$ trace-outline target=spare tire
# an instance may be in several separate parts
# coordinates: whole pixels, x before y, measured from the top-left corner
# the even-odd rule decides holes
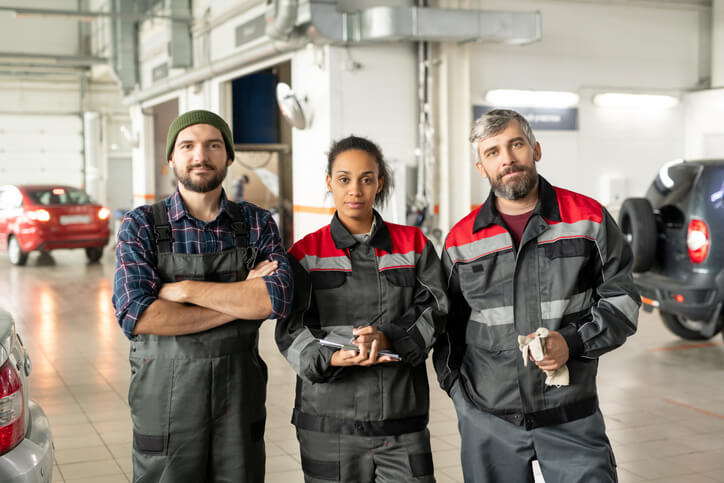
[[[655,259],[657,243],[657,229],[656,222],[652,207],[648,199],[644,198],[627,198],[623,203],[620,210],[618,223],[632,249],[634,258],[632,270],[636,272],[643,272],[650,269]]]

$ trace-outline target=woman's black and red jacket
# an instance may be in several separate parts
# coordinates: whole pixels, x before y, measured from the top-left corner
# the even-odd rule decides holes
[[[374,231],[366,242],[359,242],[350,234],[335,215],[330,224],[298,241],[290,251],[296,286],[293,314],[277,322],[276,343],[297,374],[296,397],[292,421],[298,428],[332,433],[364,435],[393,435],[420,431],[427,426],[429,406],[429,389],[425,363],[429,351],[443,329],[448,308],[439,259],[432,244],[418,228],[387,223],[375,212],[376,221]],[[321,345],[317,340],[331,332],[350,333],[352,328],[371,323],[389,339],[393,351],[401,356],[401,362],[382,363],[369,367],[332,367],[329,361],[335,349]]]

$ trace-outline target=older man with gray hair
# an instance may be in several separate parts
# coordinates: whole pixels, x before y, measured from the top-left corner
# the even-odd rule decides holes
[[[447,236],[442,258],[451,303],[447,331],[437,342],[433,359],[440,383],[451,396],[457,412],[462,443],[461,456],[465,483],[533,482],[532,460],[538,460],[546,482],[617,482],[615,462],[598,403],[596,377],[599,356],[619,346],[636,331],[640,300],[631,276],[632,252],[607,209],[589,197],[551,185],[535,170],[542,151],[526,119],[515,111],[495,108],[475,121],[470,138],[477,152],[476,169],[490,182],[491,192],[486,202],[459,221]]]

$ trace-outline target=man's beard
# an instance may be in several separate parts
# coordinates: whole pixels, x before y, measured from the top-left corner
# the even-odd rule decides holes
[[[496,196],[508,200],[518,200],[523,198],[529,194],[536,186],[538,178],[537,172],[533,166],[529,167],[514,165],[508,168],[502,173],[495,178],[488,176],[491,187]],[[503,180],[503,176],[514,172],[518,172],[523,173],[517,179],[513,179],[506,184]]]
[[[226,176],[226,169],[219,171],[211,166],[203,164],[201,166],[214,170],[214,176],[207,179],[202,179],[197,182],[192,179],[189,171],[199,166],[200,165],[194,165],[188,166],[186,174],[182,176],[174,165],[174,173],[177,179],[187,190],[199,193],[206,193],[214,190],[221,184]]]

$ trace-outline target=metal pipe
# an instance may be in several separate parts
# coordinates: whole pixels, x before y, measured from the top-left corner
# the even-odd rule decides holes
[[[53,55],[17,52],[0,52],[0,58],[13,58],[28,59],[45,60],[59,64],[73,66],[90,66],[98,64],[104,64],[108,62],[108,59],[104,57],[92,56],[64,55]]]
[[[88,160],[87,159],[87,153],[85,145],[86,141],[85,116],[85,98],[87,87],[87,81],[85,76],[81,76],[80,81],[79,111],[79,116],[81,123],[81,130],[82,146],[81,150],[82,160],[81,176],[82,182],[81,189],[86,189],[86,180]]]
[[[123,104],[130,105],[143,102],[147,100],[212,78],[242,67],[258,60],[295,50],[307,42],[303,37],[294,41],[284,42],[270,41],[250,51],[233,54],[201,67],[190,70],[179,76],[158,82],[151,88],[132,93],[124,97]]]
[[[28,69],[37,68],[49,72],[72,72],[79,73],[84,72],[89,68],[84,66],[73,66],[49,64],[26,62],[0,62],[0,67],[17,68],[23,68]]]
[[[180,15],[172,15],[137,13],[120,13],[84,10],[50,9],[0,6],[0,11],[6,11],[13,12],[17,18],[28,17],[49,17],[84,21],[88,22],[100,18],[119,18],[136,21],[142,21],[148,19],[164,19],[189,23],[193,20],[190,16]]]
[[[276,0],[274,3],[273,14],[267,16],[266,20],[267,22],[266,33],[269,37],[282,40],[288,38],[294,27],[297,19],[298,9],[298,0]]]
[[[80,72],[66,71],[53,71],[31,70],[21,70],[11,69],[7,70],[0,67],[0,76],[21,77],[49,77],[53,76],[58,77],[65,77],[76,78],[83,73]]]

